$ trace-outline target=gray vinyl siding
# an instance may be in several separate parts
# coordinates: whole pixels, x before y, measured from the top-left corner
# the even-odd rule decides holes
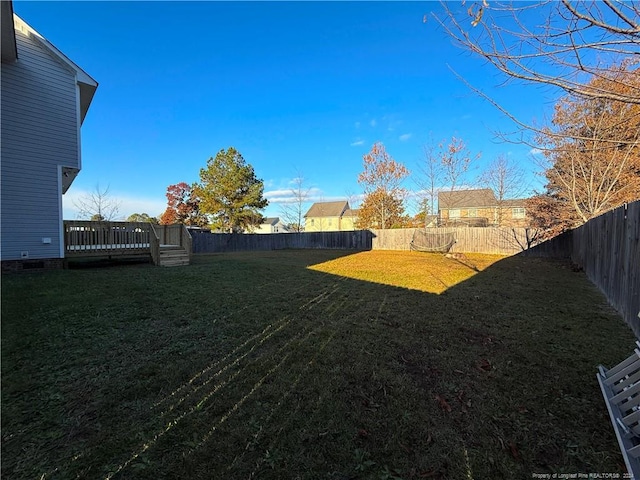
[[[60,242],[62,223],[59,166],[80,168],[78,126],[77,89],[75,73],[57,59],[36,40],[16,29],[18,59],[16,63],[1,65],[1,134],[2,150],[0,188],[1,212],[2,260],[20,259],[22,251],[28,251],[30,259],[61,258]],[[51,244],[43,244],[43,238],[51,238]]]

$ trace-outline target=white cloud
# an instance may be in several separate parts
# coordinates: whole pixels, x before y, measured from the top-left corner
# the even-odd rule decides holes
[[[369,122],[371,127],[375,127],[377,124],[377,123],[376,119],[373,119]]]
[[[360,139],[357,139],[357,140],[351,143],[350,146],[360,146],[364,144],[364,140]]]
[[[412,137],[412,133],[407,133],[399,136],[399,140],[403,142],[408,140]]]
[[[286,188],[288,189],[281,189],[271,190],[264,192],[264,196],[270,199],[271,200],[272,199],[289,196],[292,194],[292,189]]]
[[[302,174],[300,177],[296,177],[289,180],[287,182],[288,185],[295,186],[299,184],[300,183],[304,183],[305,181],[304,177]]]
[[[532,148],[529,152],[530,154],[535,155],[541,154],[543,151],[540,149],[536,148]]]
[[[354,125],[356,129],[359,129],[361,125],[361,122],[357,121],[356,121]]]
[[[284,188],[280,189],[272,190],[264,192],[264,197],[268,199],[270,204],[285,204],[296,203],[298,200],[291,188]],[[320,188],[312,187],[308,191],[307,198],[304,203],[314,202],[319,201],[322,197],[323,192]]]

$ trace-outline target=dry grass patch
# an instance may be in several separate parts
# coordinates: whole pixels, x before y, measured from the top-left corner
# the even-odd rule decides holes
[[[468,279],[480,271],[501,260],[506,257],[498,255],[474,254],[465,254],[461,259],[449,258],[437,253],[427,253],[408,251],[384,251],[379,250],[356,253],[352,255],[337,258],[308,267],[313,270],[354,279],[439,294],[443,292],[448,288]]]

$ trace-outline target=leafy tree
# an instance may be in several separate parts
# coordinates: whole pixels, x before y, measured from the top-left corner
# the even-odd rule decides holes
[[[207,167],[200,170],[200,184],[196,185],[194,189],[200,201],[200,210],[212,217],[212,227],[225,231],[234,232],[240,232],[252,228],[260,223],[262,218],[260,211],[268,205],[268,201],[263,196],[264,185],[262,180],[256,177],[252,166],[246,163],[241,154],[235,148],[231,147],[226,150],[220,150],[215,157],[210,158],[207,163]]]
[[[127,219],[128,222],[146,222],[156,224],[160,223],[159,222],[157,218],[149,216],[147,213],[132,213]]]
[[[195,193],[193,187],[184,182],[168,186],[166,196],[168,201],[167,208],[161,216],[159,223],[166,225],[178,223],[186,225],[203,227],[207,225],[208,221],[206,217],[200,210],[200,200]]]
[[[545,193],[536,195],[526,201],[527,214],[531,219],[531,224],[540,230],[539,239],[544,240],[551,238],[571,228],[573,224],[571,211],[567,204],[559,201],[554,196]]]
[[[402,199],[396,197],[380,188],[378,188],[367,195],[359,209],[355,227],[359,229],[374,228],[401,228],[407,225],[408,219],[404,214],[404,207]],[[384,221],[381,213],[384,212]]]
[[[590,219],[622,204],[640,198],[640,105],[607,98],[594,98],[571,95],[561,99],[556,105],[552,125],[545,129],[539,137],[546,161],[545,175],[547,179],[546,192],[529,205],[537,210],[534,214],[540,226],[552,231],[579,226]],[[630,69],[627,63],[603,76],[593,77],[588,88],[615,91],[619,87],[623,98],[623,90],[633,89],[640,90],[640,69]]]
[[[120,204],[121,203],[111,197],[109,191],[109,186],[102,190],[98,184],[93,191],[86,194],[80,197],[74,202],[74,206],[78,209],[78,218],[88,218],[93,221],[113,221],[119,212]]]
[[[432,226],[437,222],[433,215],[429,214],[429,207],[423,205],[417,212],[414,216],[407,219],[406,227],[411,228],[429,228],[427,227]]]
[[[409,170],[402,164],[394,160],[387,152],[383,144],[377,141],[372,147],[371,151],[363,156],[363,171],[358,178],[358,183],[364,186],[365,197],[358,214],[360,228],[369,228],[374,227],[382,229],[391,227],[395,218],[404,212],[403,200],[406,193],[404,189],[400,186],[402,181],[409,175]],[[363,217],[363,208],[366,213]]]

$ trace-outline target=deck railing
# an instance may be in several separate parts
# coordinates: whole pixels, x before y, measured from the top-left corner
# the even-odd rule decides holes
[[[160,251],[162,246],[179,246],[185,249],[191,259],[192,252],[192,237],[184,225],[155,225],[145,222],[107,222],[68,220],[64,222],[65,238],[65,257],[105,256],[126,255],[150,255],[155,265],[160,265]]]
[[[150,224],[143,222],[105,222],[68,220],[64,222],[65,238],[65,256],[111,255],[149,252],[151,232]]]

